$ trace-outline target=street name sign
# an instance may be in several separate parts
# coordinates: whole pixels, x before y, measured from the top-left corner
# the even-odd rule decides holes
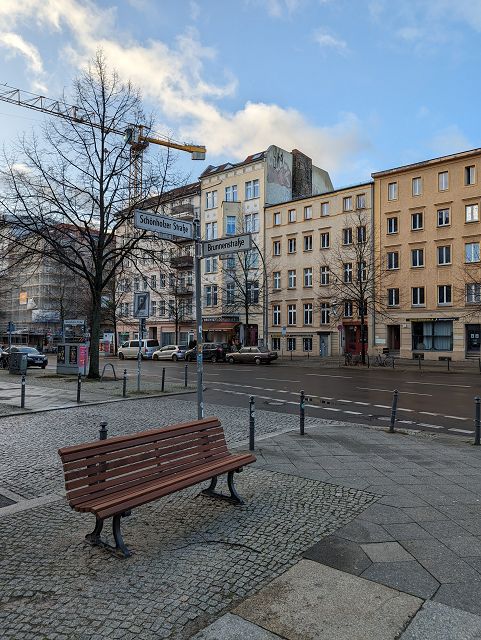
[[[171,217],[136,209],[134,212],[134,224],[135,228],[154,232],[167,239],[176,238],[193,239],[193,223],[184,221]]]
[[[207,240],[202,242],[202,254],[204,258],[218,255],[249,251],[252,248],[251,233],[213,240]]]

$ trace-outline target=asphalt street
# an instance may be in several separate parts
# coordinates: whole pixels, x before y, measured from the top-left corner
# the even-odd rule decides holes
[[[474,427],[475,396],[481,393],[481,374],[472,372],[421,372],[414,368],[407,371],[383,368],[360,369],[356,367],[324,368],[294,363],[288,366],[274,363],[269,366],[230,365],[223,363],[204,363],[205,403],[246,407],[251,395],[255,396],[257,408],[279,412],[298,413],[300,391],[304,389],[307,399],[306,411],[312,416],[354,422],[371,422],[384,425],[390,420],[393,391],[399,390],[397,425],[401,427],[464,436],[472,436]],[[142,376],[151,379],[161,375],[162,367],[166,368],[167,379],[183,380],[185,363],[142,361]],[[119,365],[133,375],[137,367],[136,361],[126,360]],[[188,363],[188,381],[195,381],[195,363]],[[195,396],[191,396],[191,401],[195,402]]]

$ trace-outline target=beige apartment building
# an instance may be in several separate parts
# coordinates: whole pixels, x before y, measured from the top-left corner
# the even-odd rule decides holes
[[[267,150],[249,156],[242,162],[210,166],[201,174],[201,210],[202,240],[208,240],[243,233],[251,233],[254,243],[252,251],[246,254],[234,254],[220,258],[215,257],[203,259],[203,324],[204,336],[207,341],[224,342],[240,344],[256,344],[263,341],[268,318],[267,300],[268,293],[264,283],[269,281],[270,268],[264,246],[264,206],[290,200],[295,197],[317,194],[332,190],[332,184],[327,172],[313,165],[312,160],[297,150],[288,152],[272,144]]]
[[[374,343],[379,348],[386,347],[403,357],[435,360],[449,358],[456,360],[480,356],[481,317],[481,275],[480,250],[481,232],[480,211],[481,189],[481,149],[477,149],[378,172],[373,174],[375,185],[375,249],[380,258],[380,293],[386,300],[386,317],[376,318]]]
[[[265,241],[266,259],[269,264],[269,321],[270,347],[282,353],[291,352],[295,355],[335,355],[346,352],[360,353],[362,340],[372,343],[372,285],[373,273],[372,199],[373,183],[367,183],[326,192],[320,195],[295,199],[265,208]],[[359,291],[365,298],[365,331],[362,337],[358,305]]]

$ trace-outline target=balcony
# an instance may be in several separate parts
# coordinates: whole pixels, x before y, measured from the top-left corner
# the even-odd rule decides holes
[[[193,256],[186,254],[182,255],[176,256],[171,256],[170,260],[170,264],[173,269],[193,269],[194,261]]]
[[[183,283],[176,283],[178,284],[169,285],[168,290],[169,288],[169,294],[173,296],[179,297],[183,297],[192,296],[194,291],[193,284]]]
[[[223,215],[228,215],[237,216],[240,214],[241,210],[241,202],[223,201],[222,204],[222,211]]]
[[[195,211],[194,210],[194,205],[190,203],[182,204],[173,206],[171,210],[171,215],[179,218],[185,220],[193,220]]]

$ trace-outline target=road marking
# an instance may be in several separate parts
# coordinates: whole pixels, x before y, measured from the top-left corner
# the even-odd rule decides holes
[[[456,416],[446,415],[443,416],[443,417],[451,419],[459,420],[463,421],[467,421],[468,419],[468,418]]]
[[[473,434],[475,432],[471,430],[465,430],[461,429],[451,428],[452,429],[448,429],[448,431],[453,432],[469,435]]]
[[[362,390],[376,391],[383,392],[393,393],[394,390],[377,388],[373,388],[357,387],[357,389]],[[399,393],[412,395],[427,396],[432,397],[432,394],[428,394],[412,392],[403,391],[399,391]]]
[[[329,411],[340,412],[341,410],[336,408],[328,407],[318,407],[325,411]]]
[[[367,402],[355,401],[354,401],[354,404],[359,405],[368,406],[371,404]]]
[[[259,380],[274,381],[281,382],[285,382],[300,383],[300,381],[298,380],[285,379],[271,378],[258,377],[255,379]]]
[[[306,374],[307,376],[316,377],[322,377],[337,378],[350,379],[353,377],[351,376],[342,376],[338,375],[320,374]]]
[[[364,415],[360,412],[350,410],[344,410],[343,413],[354,415]]]
[[[379,408],[383,408],[390,409],[391,407],[386,405],[382,405],[376,404],[372,406]]]
[[[415,411],[411,409],[398,407],[398,411],[410,412],[414,412]]]
[[[416,381],[406,381],[405,384],[427,385],[436,386],[458,387],[461,388],[471,388],[471,385],[457,385],[455,384],[437,383],[422,382]]]
[[[351,403],[353,402],[352,400],[342,399],[338,399],[337,402],[347,403]]]
[[[423,427],[435,429],[443,429],[443,427],[438,425],[434,425],[426,423],[417,423],[418,425]]]
[[[433,416],[439,416],[439,414],[433,412],[423,411],[419,411],[420,414],[428,415]]]
[[[410,420],[398,420],[397,422],[401,424],[415,424],[415,422]]]

